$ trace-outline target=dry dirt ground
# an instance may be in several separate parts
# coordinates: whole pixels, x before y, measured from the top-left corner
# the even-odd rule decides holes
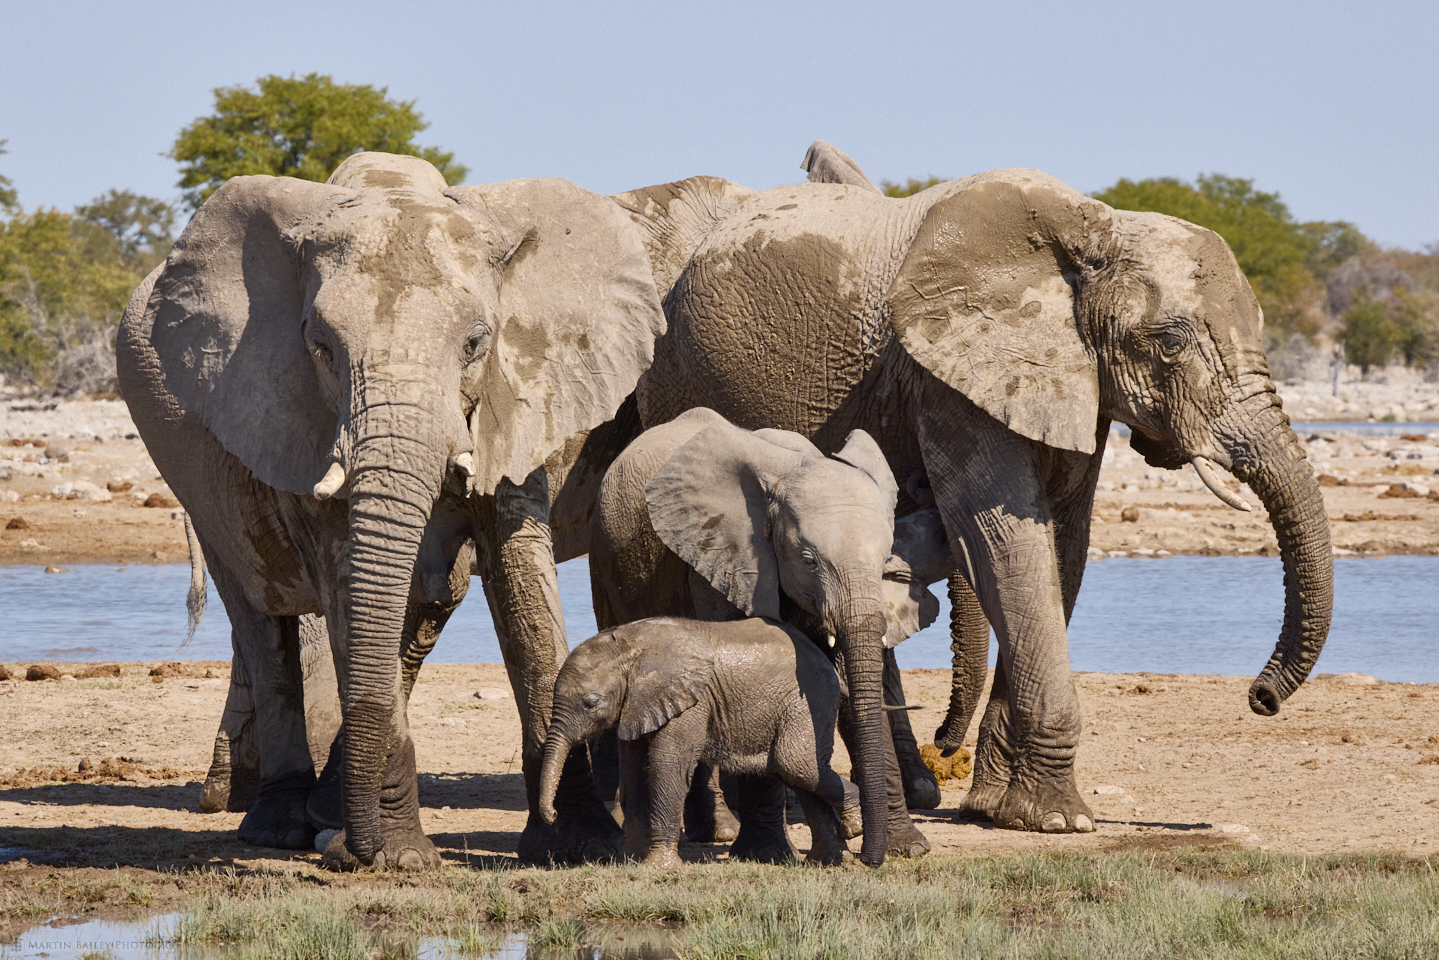
[[[1271,719],[1249,712],[1243,677],[1076,674],[1085,725],[1077,781],[1099,819],[1097,833],[1047,837],[954,820],[969,780],[946,783],[941,809],[915,814],[937,854],[968,854],[1230,842],[1279,851],[1385,850],[1424,855],[1439,849],[1439,685],[1385,684],[1356,675],[1312,679]],[[188,664],[180,676],[153,683],[146,665],[130,664],[119,678],[0,681],[0,860],[24,856],[35,862],[98,866],[291,859],[283,852],[248,848],[234,838],[240,814],[200,814],[196,802],[227,683],[226,664]],[[422,672],[410,710],[418,752],[423,826],[449,859],[512,857],[525,817],[514,700],[492,694],[507,687],[503,668],[496,665],[430,665]],[[905,671],[908,699],[924,706],[911,716],[921,733],[938,723],[948,694],[946,670]],[[691,860],[722,855],[723,846],[686,845]],[[94,772],[81,782],[60,782],[74,773],[87,758]],[[793,827],[797,847],[808,847],[807,828]],[[850,765],[841,747],[833,765],[843,773]]]

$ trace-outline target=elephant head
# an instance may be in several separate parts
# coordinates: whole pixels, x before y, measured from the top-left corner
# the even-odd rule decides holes
[[[1189,462],[1221,500],[1245,510],[1249,506],[1221,485],[1210,464],[1219,464],[1250,485],[1268,511],[1283,555],[1287,607],[1276,651],[1250,688],[1250,707],[1271,716],[1308,675],[1327,637],[1332,601],[1332,550],[1320,490],[1269,377],[1262,345],[1260,307],[1229,247],[1213,232],[1161,214],[1118,212],[1037,171],[1007,169],[932,187],[927,215],[886,295],[894,329],[908,353],[933,375],[1023,437],[1065,450],[1093,453],[1099,418],[1124,422],[1134,429],[1133,446],[1153,465],[1176,468]]]
[[[897,485],[880,449],[866,431],[852,431],[843,448],[828,458],[799,434],[776,430],[749,432],[722,420],[701,431],[677,450],[647,482],[645,491],[651,523],[660,540],[745,615],[781,619],[781,594],[815,619],[843,655],[858,748],[866,849],[885,850],[885,798],[882,701],[883,644],[886,633],[884,575],[891,557]]]
[[[582,643],[566,659],[555,681],[552,712],[542,759],[539,810],[546,824],[556,821],[554,801],[563,767],[573,745],[593,738],[616,724],[619,738],[628,742],[654,732],[699,702],[714,676],[716,651],[703,635],[672,620],[673,631],[664,645],[636,642],[642,631],[666,620],[656,618],[603,633]]]
[[[664,325],[646,254],[636,232],[608,201],[559,179],[449,188],[433,165],[414,157],[364,152],[347,159],[325,184],[259,175],[227,181],[196,213],[159,275],[139,321],[123,325],[119,346],[128,368],[156,370],[180,408],[194,415],[263,485],[292,494],[348,501],[347,649],[339,665],[345,726],[344,819],[350,852],[370,864],[381,844],[378,793],[400,703],[399,646],[412,575],[424,531],[443,488],[490,493],[504,476],[519,483],[568,437],[609,419],[652,358],[652,343]]]

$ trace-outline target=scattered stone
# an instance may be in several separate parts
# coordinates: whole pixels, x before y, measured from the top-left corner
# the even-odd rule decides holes
[[[49,565],[44,568],[44,573],[49,574],[58,574],[71,572],[69,569],[54,565]]]
[[[26,669],[26,681],[58,680],[59,676],[59,670],[52,665],[48,664],[33,664]]]
[[[174,499],[157,492],[149,495],[143,502],[143,506],[149,508],[174,508],[179,506],[178,501]]]
[[[1246,835],[1251,833],[1250,828],[1241,824],[1224,824],[1219,827],[1220,832],[1227,835],[1235,835],[1239,836]]]
[[[1140,518],[1140,509],[1136,506],[1127,506],[1121,512],[1121,520],[1124,522],[1137,522]]]
[[[1123,795],[1125,791],[1122,787],[1115,785],[1098,785],[1093,788],[1094,795]]]
[[[1375,685],[1380,682],[1375,677],[1357,672],[1350,672],[1338,675],[1337,680],[1350,685]]]
[[[69,461],[70,457],[70,453],[65,448],[55,444],[52,444],[45,447],[43,455],[50,460],[63,463]]]
[[[66,682],[73,683],[78,681],[75,676],[68,673],[60,674],[59,681],[62,682]]]
[[[1347,485],[1346,482],[1332,475],[1326,474],[1320,474],[1317,479],[1320,487],[1335,487]]]
[[[487,687],[475,691],[474,697],[481,700],[490,701],[512,699],[512,692],[503,688]]]
[[[317,832],[314,843],[314,849],[320,853],[324,853],[333,839],[338,835],[340,831],[336,829],[325,829]]]
[[[940,749],[935,744],[931,743],[920,746],[920,755],[922,760],[941,785],[952,779],[962,779],[970,775],[973,766],[971,755],[965,747],[959,747],[951,756],[945,757]]]
[[[106,488],[111,494],[126,492],[132,489],[133,485],[130,481],[116,481],[112,480],[106,484]]]
[[[113,494],[107,489],[102,488],[91,482],[84,480],[77,480],[72,483],[71,498],[95,502],[108,502],[113,500]]]
[[[31,528],[29,522],[23,517],[17,516],[11,518],[6,525],[6,530],[23,530]]]

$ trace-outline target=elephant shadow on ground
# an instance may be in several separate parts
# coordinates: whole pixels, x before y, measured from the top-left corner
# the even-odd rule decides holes
[[[167,827],[130,827],[122,826],[76,827],[62,825],[55,827],[12,827],[0,829],[0,846],[10,859],[24,858],[32,863],[57,866],[111,868],[124,865],[145,868],[239,866],[236,861],[296,859],[309,855],[307,851],[286,851],[255,847],[237,840],[233,829],[189,830]]]
[[[126,806],[198,812],[201,781],[193,780],[183,783],[165,782],[154,782],[147,784],[125,782],[109,784],[88,782],[50,783],[31,786],[0,789],[0,801],[68,807],[85,806],[117,807]]]
[[[456,810],[472,810],[483,809],[524,812],[528,810],[523,774],[517,772],[508,774],[474,774],[466,773],[444,774],[423,773],[418,776],[420,805],[424,808],[449,807]]]

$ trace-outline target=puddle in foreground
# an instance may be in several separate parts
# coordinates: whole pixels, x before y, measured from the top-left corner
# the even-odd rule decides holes
[[[165,941],[185,915],[176,913],[156,916],[144,921],[125,922],[57,919],[22,932],[13,943],[0,944],[0,960],[26,960],[30,958],[81,958],[99,960],[226,960],[233,957],[262,955],[263,949],[256,943],[206,944],[178,944]],[[672,938],[660,930],[617,930],[606,933],[601,941],[566,947],[531,944],[527,933],[498,931],[487,942],[470,946],[440,937],[410,939],[373,935],[374,955],[415,960],[673,960]]]

